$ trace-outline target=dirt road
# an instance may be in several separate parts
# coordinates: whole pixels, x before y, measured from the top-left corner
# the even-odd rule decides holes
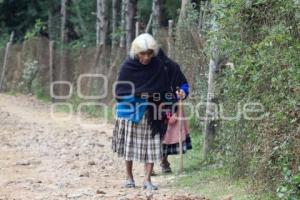
[[[113,125],[109,124],[100,127],[94,126],[100,123],[95,119],[86,119],[77,120],[78,115],[73,115],[69,118],[67,113],[55,113],[51,115],[51,104],[38,101],[34,97],[21,95],[12,96],[4,94],[0,94],[0,200],[33,200],[38,199],[43,200],[78,199],[82,200],[101,199],[115,200],[144,199],[195,199],[191,197],[177,197],[183,192],[171,187],[175,175],[165,177],[160,175],[153,178],[153,182],[159,185],[159,190],[151,192],[141,190],[141,183],[143,179],[143,165],[136,163],[134,167],[134,172],[137,185],[136,189],[128,189],[122,188],[124,177],[123,160],[112,153],[110,148]]]

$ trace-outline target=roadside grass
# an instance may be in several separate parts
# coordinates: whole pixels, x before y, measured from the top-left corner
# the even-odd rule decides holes
[[[196,130],[192,130],[191,134],[192,140],[193,149],[184,155],[184,171],[182,174],[178,174],[179,170],[179,156],[170,156],[169,159],[170,160],[172,169],[174,174],[166,175],[166,179],[169,176],[175,176],[175,180],[172,187],[185,190],[185,191],[195,195],[204,196],[212,200],[222,200],[227,197],[231,196],[233,200],[272,200],[277,199],[270,194],[266,194],[262,192],[258,193],[253,191],[250,180],[245,179],[235,180],[229,177],[228,171],[225,167],[221,167],[213,164],[208,164],[203,161],[203,153],[202,149],[203,145],[203,140],[202,133]]]

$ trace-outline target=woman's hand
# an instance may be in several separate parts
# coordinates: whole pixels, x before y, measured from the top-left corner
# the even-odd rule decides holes
[[[184,90],[180,89],[180,91],[176,91],[177,98],[180,99],[184,99],[186,96],[186,92],[185,94]]]
[[[174,124],[177,120],[177,116],[176,113],[173,113],[169,119],[168,123],[170,124]]]

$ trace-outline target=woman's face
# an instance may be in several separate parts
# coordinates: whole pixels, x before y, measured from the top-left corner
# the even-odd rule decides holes
[[[138,53],[137,57],[138,57],[139,62],[144,65],[145,65],[149,64],[154,54],[153,50],[148,50],[146,51],[145,51]]]

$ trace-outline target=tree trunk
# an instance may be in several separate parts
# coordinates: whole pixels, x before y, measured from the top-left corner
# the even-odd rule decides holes
[[[204,2],[201,1],[200,4],[199,16],[198,20],[199,18],[198,23],[198,31],[200,34],[203,30],[206,18],[206,14],[208,7],[208,2],[209,4],[208,0]]]
[[[67,39],[67,35],[65,30],[66,28],[65,29],[66,25],[66,18],[67,12],[66,14],[66,9],[67,1],[69,0],[61,0],[61,42],[62,48]]]
[[[100,45],[105,45],[106,43],[108,27],[108,19],[107,15],[108,7],[107,9],[108,3],[107,5],[107,0],[101,0],[100,3],[101,1],[100,12]]]
[[[50,9],[48,11],[48,28],[49,40],[54,40],[54,37],[55,33],[54,35],[53,20],[53,15]]]
[[[127,0],[122,0],[121,9],[121,28],[122,34],[120,40],[120,47],[122,48],[126,48],[126,42],[125,38],[126,34],[125,35],[126,23],[126,8]]]
[[[61,40],[61,23],[57,23],[57,21],[61,20],[61,4],[63,4],[58,2],[54,3],[53,2],[48,4],[48,32],[49,40],[53,40],[57,41]]]
[[[190,4],[190,0],[182,0],[181,3],[180,16],[179,14],[178,24],[181,24],[182,20],[186,18],[186,8],[188,4],[189,2]]]
[[[58,81],[65,81],[66,75],[67,77],[66,60],[66,54],[64,48],[64,44],[67,42],[68,38],[67,39],[68,35],[66,30],[67,14],[67,6],[69,2],[68,1],[70,0],[61,0],[61,39],[60,58],[60,66],[59,73],[58,77],[59,77]],[[59,93],[58,91],[59,96],[64,96],[67,92],[67,88],[65,84],[59,84]]]
[[[100,22],[101,10],[101,0],[97,0],[97,9],[96,24],[96,45],[98,46],[100,43],[100,34],[101,26]]]
[[[152,33],[154,37],[156,37],[160,26],[161,24],[161,16],[162,8],[161,10],[162,4],[162,0],[153,0],[152,7],[153,18],[153,22]]]
[[[118,14],[120,11],[120,5],[118,0],[112,0],[112,40],[111,38],[112,44],[112,49],[113,53],[115,48],[116,48],[117,42],[116,35],[118,24]]]
[[[198,31],[200,34],[202,27],[202,23],[203,9],[203,2],[201,1],[200,0],[199,7],[198,22]]]
[[[206,160],[208,157],[210,152],[211,152],[213,140],[214,139],[215,125],[214,121],[215,115],[215,109],[216,103],[215,105],[213,101],[214,97],[214,86],[215,70],[217,66],[215,61],[211,59],[209,64],[209,68],[208,87],[207,101],[206,112],[205,120],[204,135],[204,159]]]
[[[186,10],[187,6],[190,2],[190,0],[182,0],[181,3],[180,16],[179,14],[178,22],[176,26],[176,43],[179,44],[184,43],[184,37],[189,37],[187,36],[186,35],[187,27],[184,23],[186,18]],[[180,56],[180,55],[176,53],[173,55],[177,55],[175,57]],[[173,50],[176,51],[176,49]]]
[[[105,45],[107,36],[108,25],[107,12],[108,10],[107,5],[107,0],[97,0],[97,13],[96,30],[96,44],[99,45]]]
[[[153,14],[152,12],[149,18],[149,20],[146,27],[145,32],[145,33],[149,33],[150,29],[153,19]]]
[[[127,52],[129,51],[131,44],[131,43],[133,40],[135,32],[134,28],[135,22],[136,8],[137,0],[127,0],[126,7],[126,46]]]

